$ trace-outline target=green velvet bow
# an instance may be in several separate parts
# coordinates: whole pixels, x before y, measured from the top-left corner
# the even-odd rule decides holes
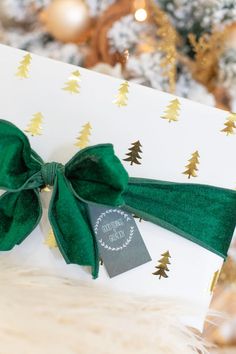
[[[42,209],[40,198],[40,191],[46,184],[54,187],[49,209],[49,219],[59,248],[67,263],[73,263],[84,266],[91,266],[94,279],[98,276],[99,264],[99,257],[96,241],[90,225],[87,208],[89,203],[93,203],[122,208],[127,211],[134,213],[138,216],[161,226],[190,240],[225,258],[228,250],[236,222],[236,192],[232,190],[197,184],[174,183],[140,178],[130,178],[120,161],[115,155],[112,144],[102,144],[86,148],[78,152],[65,166],[57,162],[45,163],[31,148],[28,139],[20,129],[6,121],[0,119],[0,189],[8,191],[0,197],[0,251],[7,251],[19,244],[33,231],[41,219]]]

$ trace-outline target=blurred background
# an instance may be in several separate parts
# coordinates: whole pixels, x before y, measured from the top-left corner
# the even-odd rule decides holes
[[[236,111],[236,0],[0,0],[0,42],[15,47],[58,60],[70,63],[171,93],[233,112]],[[217,319],[218,326],[206,325],[205,335],[207,339],[215,343],[220,347],[211,352],[225,354],[236,353],[236,241],[234,241],[230,250],[230,256],[225,264],[214,294],[212,308],[225,312],[225,316]]]

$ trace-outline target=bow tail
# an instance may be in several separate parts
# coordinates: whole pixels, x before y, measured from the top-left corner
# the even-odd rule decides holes
[[[38,224],[41,218],[42,212],[39,200],[39,194],[37,190],[24,190],[19,192],[7,192],[0,197],[0,251],[7,251],[12,249],[16,245],[20,244],[34,229]]]
[[[139,178],[130,178],[129,184],[123,196],[126,204],[123,208],[148,221],[152,222],[178,234],[212,251],[225,258],[231,241],[236,222],[236,191],[199,184],[187,184],[158,181]]]
[[[97,279],[99,267],[99,260],[96,242],[90,227],[85,204],[76,198],[72,188],[62,173],[58,172],[54,186],[53,194],[49,210],[49,219],[51,224],[60,250],[66,262],[77,264],[83,266],[92,266],[92,276]]]

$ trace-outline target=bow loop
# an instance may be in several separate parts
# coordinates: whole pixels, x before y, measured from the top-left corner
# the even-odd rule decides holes
[[[22,131],[15,126],[9,122],[0,119],[0,184],[0,188],[11,191],[18,190],[25,184],[30,177],[40,170],[42,162],[41,158],[31,149],[29,142],[27,138]]]
[[[96,243],[89,222],[86,211],[86,205],[75,197],[70,184],[64,175],[58,172],[56,177],[51,201],[49,209],[49,219],[57,241],[58,246],[64,258],[67,263],[73,263],[85,266],[91,266],[93,277],[96,278],[98,274],[99,260]]]
[[[128,185],[129,177],[127,172],[116,155],[115,156],[113,145],[109,144],[102,144],[86,148],[80,151],[66,164],[65,171],[65,176],[69,179],[76,194],[81,200],[113,206],[120,206],[124,204],[123,194]]]
[[[38,224],[42,214],[42,210],[38,191],[32,190],[24,190],[19,192],[7,192],[0,197],[0,221],[1,219],[0,228],[0,251],[6,251],[11,250],[14,246],[20,244],[34,229]]]

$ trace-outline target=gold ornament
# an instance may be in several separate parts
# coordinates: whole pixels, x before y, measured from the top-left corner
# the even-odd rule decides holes
[[[43,24],[48,32],[55,38],[60,41],[65,42],[82,42],[86,39],[90,25],[91,20],[88,7],[85,1],[81,0],[53,0],[45,10],[40,13],[40,19]]]
[[[80,134],[78,138],[77,139],[77,143],[76,141],[75,146],[80,147],[78,148],[82,149],[88,146],[89,140],[89,136],[91,135],[91,131],[92,127],[89,122],[86,124],[85,124],[80,132]]]
[[[25,130],[25,132],[30,133],[32,137],[33,136],[42,135],[42,127],[43,117],[42,113],[39,112],[35,114],[34,113],[33,117],[30,122],[28,126]]]
[[[17,70],[16,76],[20,78],[29,78],[29,69],[31,62],[32,58],[30,54],[29,53],[25,55],[20,63],[20,64]]]
[[[180,101],[177,99],[173,99],[167,107],[165,111],[165,113],[160,117],[169,121],[169,123],[173,121],[178,121],[180,106]]]
[[[186,170],[182,173],[186,175],[187,175],[190,180],[190,177],[197,177],[196,171],[198,171],[197,164],[199,164],[199,156],[200,158],[198,151],[195,151],[192,155],[192,157],[188,160],[189,162],[190,163],[186,165]]]

